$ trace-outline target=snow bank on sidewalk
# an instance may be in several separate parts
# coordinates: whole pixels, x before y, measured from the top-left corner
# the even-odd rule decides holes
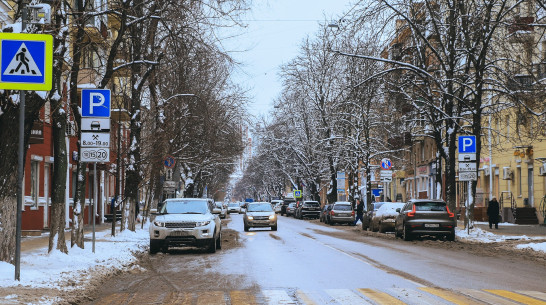
[[[47,247],[28,253],[24,252],[21,254],[20,281],[15,281],[15,266],[5,262],[0,262],[0,287],[25,286],[29,287],[67,289],[74,288],[81,288],[82,284],[98,272],[107,274],[131,265],[136,259],[134,253],[144,251],[149,242],[149,235],[147,226],[143,229],[137,228],[136,233],[127,230],[112,237],[109,232],[96,232],[95,253],[92,252],[92,242],[86,241],[84,250],[77,247],[70,248],[70,242],[66,242],[69,249],[69,254],[65,254],[55,250],[48,254]],[[84,237],[88,240],[92,238],[91,232]]]

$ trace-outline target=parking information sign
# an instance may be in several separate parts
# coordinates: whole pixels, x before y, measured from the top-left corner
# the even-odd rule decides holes
[[[44,34],[0,33],[0,89],[25,90],[50,91],[52,87],[53,51],[53,36]]]
[[[108,162],[110,159],[110,119],[111,101],[110,90],[104,89],[83,89],[81,96],[82,115],[81,124],[81,162]]]
[[[109,118],[110,116],[111,105],[110,101],[111,97],[110,94],[110,90],[106,89],[83,89],[81,94],[82,112],[82,117]]]
[[[476,140],[475,136],[459,136],[458,140],[459,166],[459,181],[475,181],[477,180],[476,147]]]

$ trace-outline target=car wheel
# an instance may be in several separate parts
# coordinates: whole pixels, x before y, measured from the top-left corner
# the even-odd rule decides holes
[[[362,230],[366,231],[368,227],[363,221],[362,224]]]
[[[150,240],[150,246],[149,250],[150,254],[155,254],[160,250],[161,246],[161,241],[157,240]]]
[[[216,248],[218,249],[222,249],[222,236],[220,231],[219,237],[216,241]]]
[[[409,230],[405,224],[403,227],[403,232],[402,236],[404,241],[411,241],[412,239],[411,232],[410,234]]]
[[[385,230],[382,224],[380,222],[379,224],[379,228],[378,229],[379,233],[385,233]]]
[[[335,224],[336,223],[330,220],[329,223],[329,225],[334,226]]]
[[[277,225],[273,226],[271,228],[272,231],[277,231]]]
[[[395,238],[400,238],[402,237],[402,233],[396,229],[396,226],[395,229]]]
[[[245,223],[244,227],[244,231],[247,232],[249,231],[249,225],[248,227]]]
[[[213,238],[210,242],[208,249],[208,252],[211,253],[216,253],[217,247],[217,240]]]

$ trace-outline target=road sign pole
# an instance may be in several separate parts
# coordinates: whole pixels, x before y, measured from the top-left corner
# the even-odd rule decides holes
[[[92,219],[93,223],[92,242],[92,252],[95,253],[95,234],[96,230],[95,229],[96,221],[97,201],[97,174],[96,165],[97,163],[95,161],[94,166],[94,179],[93,177],[94,186],[93,195],[94,195],[92,211],[93,215]]]
[[[16,228],[16,240],[15,263],[15,280],[20,281],[20,264],[21,248],[22,214],[23,200],[24,196],[23,191],[24,167],[24,148],[25,104],[25,90],[20,90],[19,127],[18,160],[18,174],[17,197],[17,205]],[[26,21],[25,23],[27,13],[23,1],[22,14],[22,33],[26,28]]]

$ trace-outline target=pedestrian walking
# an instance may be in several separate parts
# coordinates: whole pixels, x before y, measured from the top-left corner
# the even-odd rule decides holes
[[[355,226],[360,219],[361,223],[363,220],[364,206],[363,202],[361,202],[358,198],[357,201],[356,212],[357,216],[355,220],[354,224]]]
[[[488,204],[487,213],[489,221],[489,228],[491,229],[493,224],[495,225],[495,229],[498,229],[499,217],[499,204],[495,196],[493,196],[491,200],[490,200]]]

